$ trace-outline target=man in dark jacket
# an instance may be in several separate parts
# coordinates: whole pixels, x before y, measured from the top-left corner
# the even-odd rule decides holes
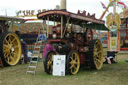
[[[27,54],[28,50],[27,51],[27,46],[26,42],[22,39],[21,40],[22,49],[22,53],[24,56],[24,63],[27,64],[27,58],[28,58]]]

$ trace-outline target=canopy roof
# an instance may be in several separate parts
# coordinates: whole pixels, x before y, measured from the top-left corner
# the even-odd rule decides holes
[[[85,24],[82,26],[89,28],[99,30],[109,31],[109,29],[103,24],[98,24],[92,23],[90,24]]]
[[[11,21],[13,21],[24,22],[24,19],[20,18],[11,17],[7,16],[0,16],[0,20]]]
[[[83,27],[83,26],[86,27],[87,27],[98,30],[108,30],[105,26],[105,24],[104,26],[105,21],[98,19],[97,19],[93,17],[84,15],[84,16],[79,14],[75,14],[67,11],[59,10],[51,10],[47,11],[37,14],[38,19],[48,20],[48,16],[49,17],[49,21],[52,21],[61,22],[61,16],[59,15],[62,15],[64,19],[65,22],[68,18],[70,18],[69,23],[76,24],[74,25],[79,25]],[[92,23],[90,24],[87,23]]]

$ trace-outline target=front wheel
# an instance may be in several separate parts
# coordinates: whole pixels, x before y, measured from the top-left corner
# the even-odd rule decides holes
[[[74,50],[70,52],[67,57],[67,73],[72,74],[73,74],[73,75],[78,73],[80,67],[80,63],[79,54],[75,51]]]
[[[53,60],[52,56],[56,54],[55,53],[54,51],[49,51],[46,56],[44,62],[44,69],[46,73],[51,74],[52,74],[53,70]]]

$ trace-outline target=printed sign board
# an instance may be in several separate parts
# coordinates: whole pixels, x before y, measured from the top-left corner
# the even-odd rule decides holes
[[[117,44],[118,46],[117,39],[119,38],[115,37],[111,37],[110,40],[110,51],[117,51]]]
[[[39,13],[46,11],[46,9],[40,9],[38,10],[20,10],[17,12],[16,13],[17,17],[20,16],[25,16],[23,17],[28,16],[34,16],[35,14],[35,16]]]
[[[65,61],[66,55],[53,55],[53,76],[65,76]]]
[[[116,26],[111,26],[111,28],[109,32],[108,33],[108,51],[120,51],[120,32],[117,28]]]

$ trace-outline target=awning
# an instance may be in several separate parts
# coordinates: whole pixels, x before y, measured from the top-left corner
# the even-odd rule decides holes
[[[98,24],[93,23],[89,24],[82,24],[81,27],[83,27],[83,26],[87,28],[95,29],[98,30],[109,31],[109,29],[103,24]]]

